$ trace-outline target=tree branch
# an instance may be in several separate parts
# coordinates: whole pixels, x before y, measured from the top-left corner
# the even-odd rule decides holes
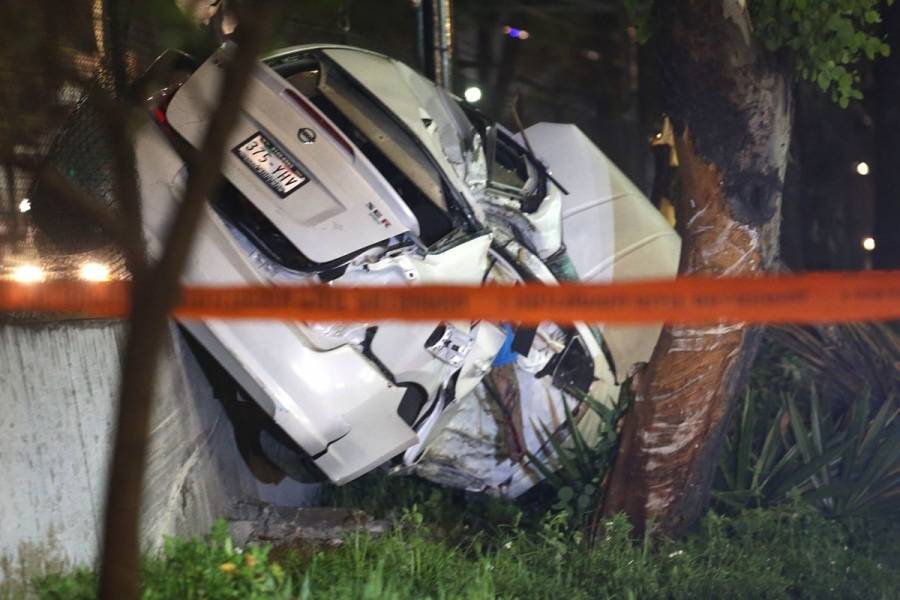
[[[53,193],[74,207],[100,227],[103,232],[121,249],[130,272],[136,276],[142,273],[147,266],[144,250],[142,235],[135,236],[133,230],[103,208],[97,199],[74,186],[53,167],[47,165],[41,172],[41,181]]]
[[[243,94],[261,48],[268,7],[261,10],[258,5],[252,17],[242,14],[235,38],[239,51],[228,63],[217,107],[211,115],[200,153],[204,161],[192,161],[185,195],[176,215],[161,258],[145,276],[135,278],[130,331],[125,354],[112,461],[108,483],[99,595],[105,600],[136,600],[139,596],[139,515],[152,403],[153,381],[167,330],[168,314],[177,301],[180,274],[186,261],[193,234],[200,220],[205,199],[218,181],[227,137],[237,119]]]

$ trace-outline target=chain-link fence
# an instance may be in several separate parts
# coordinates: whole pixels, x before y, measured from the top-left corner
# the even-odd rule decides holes
[[[30,43],[5,51],[0,66],[0,82],[7,92],[0,92],[0,112],[10,117],[0,127],[0,146],[10,149],[0,176],[0,277],[8,276],[21,264],[39,268],[44,278],[77,278],[79,265],[90,261],[104,264],[113,278],[128,276],[119,253],[98,225],[80,209],[33,175],[46,166],[65,177],[72,185],[96,199],[99,207],[117,219],[120,215],[114,196],[114,153],[129,150],[115,147],[109,131],[110,123],[102,99],[109,99],[127,88],[127,81],[117,83],[111,57],[118,56],[129,80],[145,70],[164,49],[176,47],[204,56],[220,41],[213,28],[222,26],[223,0],[147,0],[135,1],[73,0],[63,13],[47,2],[0,9],[0,26]],[[403,2],[387,2],[378,9],[366,3],[338,2],[285,2],[272,26],[270,47],[315,42],[360,44],[413,60],[415,52],[414,8]],[[373,11],[390,17],[395,26],[387,28],[371,19]],[[201,23],[219,10],[220,16]]]
[[[128,80],[144,70],[163,49],[165,37],[159,35],[160,25],[136,10],[137,3],[74,0],[63,14],[44,3],[22,8],[21,14],[11,16],[7,26],[19,29],[19,37],[31,42],[5,52],[0,67],[0,80],[7,91],[2,97],[2,110],[7,116],[0,131],[0,142],[6,150],[0,187],[0,276],[13,274],[25,264],[33,278],[77,278],[80,266],[87,262],[102,264],[113,278],[127,277],[121,255],[101,229],[84,211],[48,186],[40,175],[47,167],[62,175],[77,189],[97,200],[97,207],[116,219],[120,216],[113,189],[115,163],[114,152],[131,151],[131,148],[114,148],[106,104],[127,89]],[[116,82],[111,56],[120,56],[126,81]],[[63,35],[64,23],[70,26]]]

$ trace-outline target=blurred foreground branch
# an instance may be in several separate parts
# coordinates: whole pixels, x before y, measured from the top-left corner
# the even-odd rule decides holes
[[[139,598],[139,517],[147,448],[148,427],[152,406],[153,383],[167,329],[168,315],[177,300],[180,277],[205,200],[218,181],[227,138],[237,119],[244,90],[262,45],[266,15],[257,9],[253,15],[243,14],[234,38],[238,50],[227,64],[224,81],[217,104],[208,121],[208,128],[200,150],[189,159],[189,176],[186,189],[160,259],[143,274],[135,274],[130,331],[125,352],[114,445],[108,481],[100,582],[100,597],[111,600]],[[122,163],[116,185],[116,193],[127,193],[136,187],[133,171],[126,173],[127,163]]]

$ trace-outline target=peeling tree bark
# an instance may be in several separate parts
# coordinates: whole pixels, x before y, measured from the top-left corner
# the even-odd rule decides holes
[[[666,28],[662,42],[669,114],[675,126],[682,190],[676,214],[683,243],[679,273],[712,276],[751,275],[770,268],[776,260],[781,199],[791,121],[789,71],[753,39],[751,22],[743,0],[684,0],[661,8]],[[662,533],[678,534],[695,521],[707,504],[719,452],[742,385],[758,345],[759,330],[739,323],[694,327],[666,326],[648,365],[635,381],[635,403],[624,421],[620,451],[609,482],[603,513],[626,512],[640,531],[651,518]]]

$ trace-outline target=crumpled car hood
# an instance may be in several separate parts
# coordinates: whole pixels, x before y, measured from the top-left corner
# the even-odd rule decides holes
[[[562,227],[564,243],[580,280],[588,282],[608,282],[656,278],[673,278],[677,272],[681,245],[680,237],[662,215],[621,171],[577,126],[570,124],[538,123],[526,129],[526,134],[536,154],[548,164],[554,175],[569,192],[562,197]],[[628,369],[636,363],[648,361],[658,338],[661,325],[639,326],[600,326],[601,331],[614,359],[617,377],[622,380],[628,376]]]

